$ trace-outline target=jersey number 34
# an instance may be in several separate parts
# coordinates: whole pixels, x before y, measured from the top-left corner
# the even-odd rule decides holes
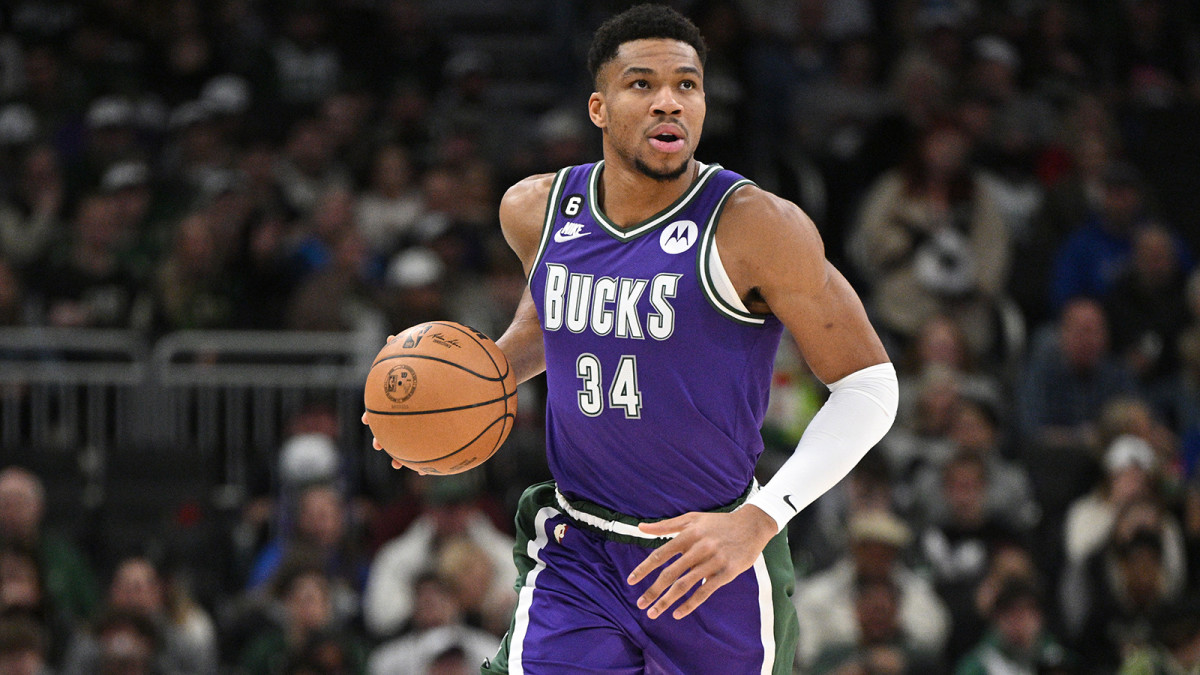
[[[642,405],[642,397],[638,382],[636,357],[629,355],[621,356],[607,392],[607,406],[613,409],[623,409],[626,419],[639,419]],[[577,393],[577,399],[580,411],[590,417],[598,417],[605,409],[605,395],[601,364],[598,358],[590,353],[583,353],[576,360],[576,375],[582,382],[582,388]]]

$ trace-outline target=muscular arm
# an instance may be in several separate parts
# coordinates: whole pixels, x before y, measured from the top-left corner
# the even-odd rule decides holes
[[[526,277],[530,275],[541,237],[546,206],[553,178],[549,173],[525,179],[511,187],[501,200],[500,219],[505,239],[521,261]],[[523,382],[545,371],[545,359],[540,322],[527,285],[518,306],[514,318],[497,343],[513,367],[518,383]]]
[[[751,566],[769,541],[797,512],[846,476],[893,422],[897,402],[896,375],[859,299],[844,277],[825,260],[823,245],[814,225],[798,208],[753,186],[735,191],[720,222],[716,240],[727,274],[749,310],[775,314],[794,336],[813,372],[831,387],[831,396],[809,425],[795,452],[764,487],[732,514],[692,513],[640,527],[645,532],[659,536],[676,535],[672,541],[652,551],[627,580],[635,585],[657,568],[665,566],[636,604],[655,619],[692,589],[696,591],[671,614],[677,619],[688,615],[715,591]]]
[[[811,369],[824,383],[831,383],[866,367],[887,362],[888,357],[856,293],[839,271],[826,260],[823,243],[814,224],[797,206],[750,185],[732,194],[716,235],[716,243],[727,272],[737,291],[752,311],[775,314],[794,337]]]

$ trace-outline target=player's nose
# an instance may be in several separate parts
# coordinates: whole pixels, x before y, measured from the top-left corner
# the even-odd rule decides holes
[[[657,116],[679,116],[682,112],[682,106],[671,87],[660,87],[652,101],[652,115]]]

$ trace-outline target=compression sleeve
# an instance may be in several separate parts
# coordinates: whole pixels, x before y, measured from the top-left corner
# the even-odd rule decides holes
[[[890,428],[896,417],[899,395],[896,373],[892,363],[883,363],[859,370],[829,385],[831,394],[807,427],[794,452],[767,483],[746,501],[770,515],[782,530],[791,518],[843,479]]]

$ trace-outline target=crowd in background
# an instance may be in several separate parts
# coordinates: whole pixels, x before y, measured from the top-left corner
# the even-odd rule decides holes
[[[698,23],[711,49],[705,73],[708,112],[698,157],[736,171],[803,206],[820,228],[828,256],[857,287],[901,374],[901,411],[894,429],[848,478],[792,522],[802,672],[850,675],[917,673],[1198,673],[1200,662],[1200,273],[1193,269],[1200,246],[1200,2],[1183,0],[699,0],[675,3]],[[394,332],[428,319],[456,319],[498,337],[525,287],[522,269],[503,241],[495,212],[502,190],[521,177],[599,158],[599,132],[585,118],[587,35],[623,1],[513,2],[515,27],[488,17],[489,0],[94,0],[15,0],[0,8],[0,326],[131,328],[152,337],[191,328]],[[47,522],[43,477],[13,465],[0,472],[0,673],[467,674],[495,652],[513,607],[512,496],[545,473],[535,381],[521,428],[486,469],[442,480],[395,472],[388,489],[366,489],[345,471],[345,452],[370,452],[338,437],[342,421],[318,399],[289,421],[284,446],[262,450],[265,464],[235,518],[189,546],[163,546],[164,532],[142,532],[143,550],[97,555],[69,522]],[[785,335],[771,392],[760,480],[788,455],[826,393]]]

